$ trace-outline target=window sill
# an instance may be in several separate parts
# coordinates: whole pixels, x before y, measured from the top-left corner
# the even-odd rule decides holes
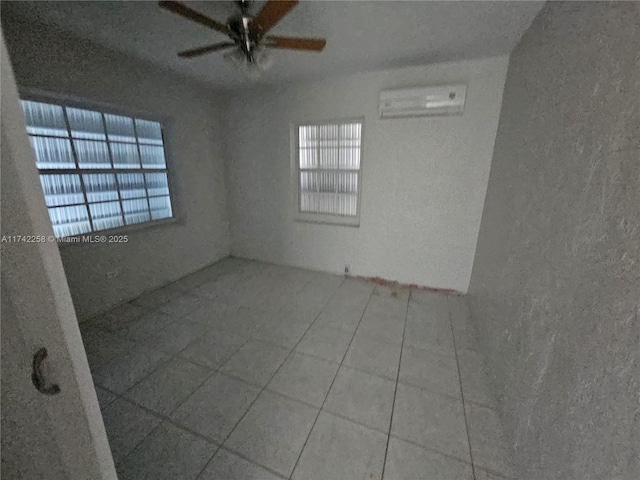
[[[303,213],[297,212],[294,222],[342,226],[359,228],[360,224],[360,220],[359,215],[355,217],[346,217],[334,215]]]
[[[130,225],[92,232],[75,236],[59,238],[56,240],[60,248],[67,248],[72,246],[76,246],[98,244],[105,244],[128,243],[130,239],[125,240],[115,238],[110,241],[109,236],[115,237],[128,235],[131,233],[149,231],[157,228],[161,228],[180,223],[176,217],[171,218],[163,219],[137,224]],[[89,237],[95,239],[102,237],[106,237],[106,241],[94,240],[96,241],[82,241],[83,238]]]

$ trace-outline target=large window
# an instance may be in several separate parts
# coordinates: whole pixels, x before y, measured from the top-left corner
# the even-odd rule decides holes
[[[46,203],[56,237],[64,237],[158,220],[172,217],[172,210],[161,126],[159,122],[48,103],[23,100],[22,105],[26,119],[27,129],[34,152]]]
[[[298,218],[304,220],[355,225],[359,224],[359,198],[361,179],[362,121],[349,120],[329,123],[299,125],[296,132],[297,140],[296,156],[297,204]]]

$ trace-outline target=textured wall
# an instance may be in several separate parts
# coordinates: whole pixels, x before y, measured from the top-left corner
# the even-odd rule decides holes
[[[232,254],[342,274],[347,263],[353,275],[378,276],[403,282],[467,291],[489,173],[508,59],[503,56],[488,59],[413,67],[352,75],[305,83],[238,93],[231,98],[227,126],[227,160]],[[290,123],[359,117],[364,117],[360,228],[294,221],[293,189],[298,187],[291,180]],[[380,90],[447,83],[468,83],[465,115],[388,119],[380,120],[378,108]]]
[[[141,111],[164,121],[167,156],[176,222],[128,231],[129,242],[116,244],[80,244],[61,246],[60,251],[77,313],[80,318],[89,317],[210,264],[228,254],[228,227],[219,119],[221,99],[202,85],[146,63],[54,29],[6,15],[3,7],[3,27],[19,87],[40,89],[56,94],[70,95],[92,102],[104,103],[133,112]]]
[[[631,480],[640,478],[640,26],[640,3],[551,3],[547,4],[511,56],[490,177],[470,287],[470,298],[474,320],[489,362],[492,380],[500,399],[505,424],[514,446],[521,479]]]

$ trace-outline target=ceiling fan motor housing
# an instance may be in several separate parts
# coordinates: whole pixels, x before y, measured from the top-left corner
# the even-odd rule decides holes
[[[267,35],[270,29],[278,23],[298,4],[299,0],[267,0],[260,10],[256,15],[251,15],[248,10],[252,2],[248,0],[236,0],[239,12],[228,19],[227,23],[222,23],[202,14],[179,1],[167,0],[160,0],[158,6],[175,14],[214,30],[229,37],[233,41],[219,42],[214,44],[179,52],[178,56],[185,58],[191,58],[236,47],[234,55],[232,51],[224,55],[226,59],[229,55],[233,55],[233,63],[253,65],[265,64],[265,48],[271,48],[321,52],[324,48],[327,40],[320,38],[304,38]]]
[[[259,30],[253,30],[249,27],[252,18],[245,14],[236,16],[230,18],[228,22],[229,28],[233,39],[243,51],[247,57],[248,61],[252,62],[253,60],[252,51],[259,43],[262,37]]]

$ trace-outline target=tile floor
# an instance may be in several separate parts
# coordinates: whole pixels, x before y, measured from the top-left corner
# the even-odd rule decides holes
[[[493,480],[515,478],[499,418],[468,321],[468,311],[463,297],[445,296],[408,288],[379,286],[360,280],[238,259],[228,259],[84,323],[81,328],[119,478],[124,479],[270,480],[274,479],[319,480],[381,479],[394,480]]]

